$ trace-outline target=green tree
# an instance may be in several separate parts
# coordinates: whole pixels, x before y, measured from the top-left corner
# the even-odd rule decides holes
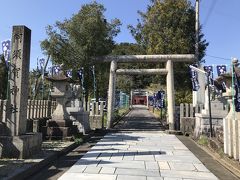
[[[106,55],[112,52],[112,50],[114,47],[114,41],[113,39],[120,31],[119,27],[121,22],[117,19],[112,20],[111,22],[107,22],[104,16],[105,9],[102,5],[95,2],[91,2],[93,3],[83,5],[78,13],[71,18],[62,22],[57,21],[55,25],[47,27],[47,32],[48,38],[41,42],[41,46],[45,53],[51,57],[53,63],[61,64],[63,63],[65,69],[72,68],[76,72],[80,67],[84,67],[84,77],[85,81],[84,84],[86,91],[86,99],[93,88],[92,78],[93,79],[90,69],[92,65],[95,65],[95,70],[97,86],[97,94],[102,93],[106,94],[107,90],[107,82],[106,78],[108,78],[107,74],[109,65],[97,63],[94,57]]]
[[[125,92],[130,93],[131,89],[135,89],[138,88],[144,84],[146,84],[142,82],[142,78],[144,78],[140,75],[130,76],[132,75],[120,75],[122,76],[117,76],[117,88],[120,89]],[[116,44],[116,45],[112,52],[112,55],[133,55],[146,54],[145,49],[141,48],[143,47],[139,45],[134,43],[129,43],[125,42],[125,43]],[[118,66],[118,68],[129,69],[135,69],[144,68],[146,64],[142,63],[119,63]]]
[[[42,99],[46,100],[49,99],[50,90],[51,86],[51,82],[44,80],[44,77],[43,80],[41,74],[42,72],[38,69],[34,69],[29,72],[29,98],[32,99]]]
[[[195,9],[188,0],[151,0],[151,3],[148,7],[146,13],[139,12],[141,18],[136,26],[137,27],[129,26],[131,32],[138,44],[145,48],[147,54],[195,54]],[[175,73],[175,86],[177,90],[182,90],[191,89],[191,84],[188,71],[188,63],[175,63],[174,69]],[[199,61],[203,61],[203,58],[208,44],[204,38],[203,34],[200,29],[199,47],[200,53],[199,57]],[[151,82],[155,82],[159,81],[158,78],[153,78]],[[158,67],[163,67],[163,64],[159,64]]]
[[[6,99],[7,97],[7,89],[8,77],[8,73],[7,68],[4,57],[3,55],[0,55],[0,78],[1,82],[0,91],[0,99]]]

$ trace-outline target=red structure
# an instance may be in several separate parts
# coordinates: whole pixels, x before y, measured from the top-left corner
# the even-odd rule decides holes
[[[133,95],[132,100],[132,104],[135,105],[146,105],[147,107],[147,96],[135,95]]]

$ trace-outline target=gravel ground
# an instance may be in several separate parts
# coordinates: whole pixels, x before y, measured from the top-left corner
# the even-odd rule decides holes
[[[27,169],[37,163],[49,157],[55,153],[59,152],[69,146],[75,142],[52,141],[46,141],[42,143],[42,150],[38,155],[37,153],[34,157],[27,159],[0,159],[0,179],[7,179],[15,174],[17,174]]]

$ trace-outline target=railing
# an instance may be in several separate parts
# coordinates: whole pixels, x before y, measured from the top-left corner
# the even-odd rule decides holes
[[[45,100],[28,100],[27,113],[27,119],[37,119],[46,118],[50,118],[53,111],[56,107],[56,105],[57,105],[55,101]],[[0,122],[6,122],[7,115],[6,111],[7,107],[7,100],[0,100]]]

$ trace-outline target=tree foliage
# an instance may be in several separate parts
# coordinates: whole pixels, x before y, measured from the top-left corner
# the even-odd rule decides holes
[[[122,76],[117,76],[117,88],[125,92],[130,93],[131,89],[135,89],[140,88],[138,87],[142,85],[145,83],[140,82],[142,76],[140,75],[135,76],[127,75],[120,75]],[[112,55],[134,55],[145,54],[145,50],[139,45],[134,43],[126,43],[126,42],[124,43],[116,44],[116,45],[112,52]],[[134,63],[136,64],[128,63],[119,63],[118,66],[118,68],[127,69],[135,69],[144,68],[145,64],[141,63]]]
[[[117,18],[108,23],[104,16],[105,9],[102,5],[95,2],[91,2],[93,3],[83,5],[78,13],[72,16],[72,18],[64,20],[63,22],[58,21],[52,26],[49,25],[46,30],[49,38],[42,41],[41,46],[45,53],[50,56],[53,62],[59,64],[63,63],[65,68],[70,68],[76,71],[81,67],[84,67],[84,77],[85,81],[84,83],[86,91],[86,97],[92,88],[93,89],[92,77],[90,69],[91,65],[95,64],[97,87],[98,87],[97,92],[106,94],[106,85],[108,76],[106,74],[108,66],[100,64],[97,64],[93,57],[106,55],[112,52],[112,50],[114,47],[114,42],[113,38],[120,32],[120,22]]]
[[[146,51],[147,54],[195,54],[195,9],[188,0],[151,0],[151,4],[147,7],[147,13],[139,12],[141,18],[136,26],[137,27],[129,26],[131,32],[138,44],[142,46]],[[175,85],[176,89],[190,89],[191,85],[188,70],[188,63],[175,63],[174,72],[175,70]],[[199,57],[199,61],[203,61],[203,58],[208,44],[204,38],[204,36],[200,29],[199,46],[200,53]],[[151,80],[157,82],[159,79],[154,78]],[[162,67],[164,65],[158,65],[158,67]]]

